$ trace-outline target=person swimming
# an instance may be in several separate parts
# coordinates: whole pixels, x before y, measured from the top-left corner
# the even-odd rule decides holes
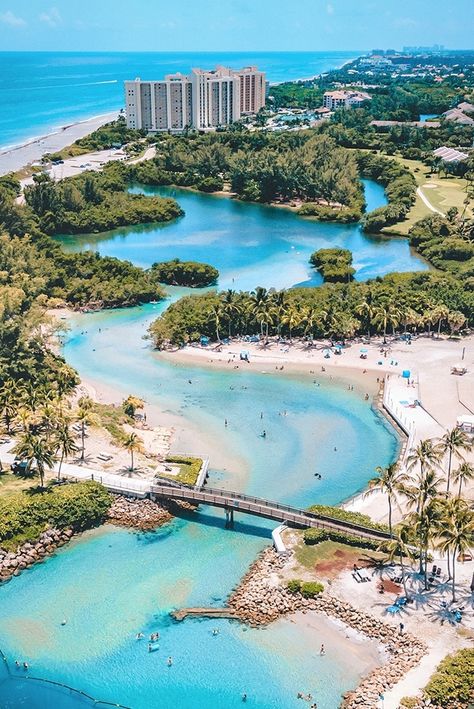
[[[171,656],[169,656],[167,662],[168,667],[171,667],[173,663],[173,660]]]

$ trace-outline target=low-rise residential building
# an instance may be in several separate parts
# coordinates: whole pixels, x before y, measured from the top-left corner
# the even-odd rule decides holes
[[[438,148],[433,151],[433,155],[438,158],[447,163],[458,163],[468,159],[469,155],[461,151],[445,146],[443,146]]]
[[[341,108],[348,108],[359,107],[366,101],[371,99],[370,95],[364,92],[347,90],[337,90],[333,91],[328,91],[324,93],[323,102],[323,106],[332,111]]]

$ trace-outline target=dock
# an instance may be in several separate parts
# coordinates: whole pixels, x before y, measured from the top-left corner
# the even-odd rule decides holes
[[[234,619],[238,619],[237,613],[228,608],[224,607],[215,608],[213,607],[195,607],[193,608],[185,608],[171,612],[170,615],[177,621],[182,621],[188,617],[219,618]]]

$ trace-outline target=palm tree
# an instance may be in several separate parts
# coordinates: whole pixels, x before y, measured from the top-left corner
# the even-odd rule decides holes
[[[444,435],[440,440],[438,444],[439,453],[443,456],[448,455],[447,483],[446,488],[446,494],[449,494],[450,488],[450,481],[453,456],[461,462],[465,461],[461,453],[465,451],[467,452],[472,449],[472,444],[466,433],[462,429],[455,427]]]
[[[216,334],[216,338],[220,344],[221,340],[220,335],[220,328],[222,313],[222,305],[220,302],[213,305],[209,313],[211,319],[214,323]]]
[[[6,379],[0,389],[0,409],[8,434],[11,434],[11,425],[20,405],[23,394],[23,389],[22,385],[19,381],[12,379]]]
[[[440,305],[435,306],[432,316],[433,316],[435,322],[438,321],[438,328],[437,333],[439,339],[440,336],[440,332],[443,321],[446,320],[449,314],[449,310],[445,305],[440,304]]]
[[[311,339],[311,345],[314,341],[314,329],[318,322],[322,322],[326,316],[325,311],[319,310],[313,306],[304,307],[301,312],[301,316],[302,320],[305,324],[304,333],[305,335],[309,334]]]
[[[376,312],[376,309],[371,299],[368,298],[360,302],[357,306],[355,310],[357,314],[361,316],[366,320],[367,326],[367,336],[370,341],[372,320]]]
[[[456,590],[455,586],[456,568],[456,557],[469,551],[472,547],[474,543],[474,517],[467,504],[459,498],[456,498],[452,501],[456,504],[447,506],[447,511],[440,524],[440,537],[441,541],[439,547],[441,551],[447,555],[448,559],[450,554],[452,555],[452,603],[456,602]]]
[[[58,481],[60,480],[61,470],[64,459],[72,455],[79,450],[75,442],[75,439],[70,430],[68,420],[63,420],[58,427],[54,436],[55,443],[57,447],[56,451],[56,455],[61,452],[58,470]]]
[[[254,317],[260,325],[260,331],[261,337],[267,339],[268,335],[269,325],[272,319],[273,313],[273,304],[270,295],[266,289],[258,286],[252,293],[250,297],[250,305]]]
[[[301,313],[298,307],[293,304],[289,304],[284,315],[282,319],[282,323],[288,327],[290,342],[292,342],[292,336],[294,327],[300,324],[301,320]]]
[[[394,562],[396,558],[398,558],[402,573],[402,580],[405,596],[409,597],[406,584],[406,576],[404,558],[411,560],[414,558],[413,550],[409,542],[412,530],[407,524],[398,527],[397,534],[388,542],[386,542],[381,545],[381,549],[388,553],[390,562]]]
[[[273,311],[275,315],[277,327],[277,335],[280,339],[281,331],[282,319],[284,318],[288,304],[287,296],[287,292],[284,290],[280,290],[273,294],[272,298],[273,302]]]
[[[376,468],[377,476],[370,480],[368,484],[370,490],[379,489],[382,493],[387,495],[388,503],[388,518],[390,535],[392,536],[392,501],[394,496],[398,492],[402,490],[404,485],[407,480],[407,475],[401,471],[397,463],[393,463],[385,468],[379,466]]]
[[[454,482],[459,483],[458,496],[460,499],[461,497],[462,486],[467,482],[474,480],[474,466],[467,462],[463,462],[453,473]]]
[[[13,450],[17,455],[27,459],[28,463],[27,469],[31,470],[34,464],[40,478],[40,486],[44,488],[44,478],[46,469],[51,469],[55,461],[55,454],[52,443],[47,437],[42,434],[27,432],[21,435],[16,444]]]
[[[134,468],[134,452],[139,452],[142,448],[142,442],[136,433],[130,433],[124,440],[122,444],[123,447],[130,452],[131,458],[131,462],[130,471],[133,472]]]
[[[231,338],[232,334],[232,323],[234,318],[239,316],[241,309],[237,301],[236,297],[236,293],[233,289],[229,289],[222,295],[222,309],[223,313],[228,320],[228,337]]]
[[[407,471],[411,472],[419,466],[420,477],[420,481],[426,484],[425,473],[438,467],[441,456],[439,448],[435,445],[431,439],[426,439],[420,441],[417,447],[411,449],[407,458]]]
[[[87,425],[98,425],[98,417],[89,406],[89,402],[88,398],[84,397],[79,400],[80,405],[76,413],[76,419],[81,427],[81,462],[83,462],[85,458],[85,431]],[[81,405],[81,401],[85,404],[86,409]]]

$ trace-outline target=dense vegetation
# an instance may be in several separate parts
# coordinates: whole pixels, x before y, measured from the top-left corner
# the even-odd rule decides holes
[[[219,340],[223,332],[229,335],[252,335],[259,332],[261,336],[306,337],[310,342],[316,337],[329,337],[340,341],[358,335],[404,331],[430,330],[436,326],[457,332],[474,317],[474,290],[465,287],[465,283],[450,276],[429,272],[422,273],[392,274],[366,283],[326,284],[318,288],[297,288],[287,291],[273,292],[259,287],[253,293],[228,291],[186,297],[173,304],[150,326],[150,334],[156,347],[163,347],[169,344],[180,346],[188,342],[197,341],[201,335]]]
[[[244,200],[263,202],[282,200],[320,201],[324,204],[334,203],[361,210],[363,205],[362,189],[357,177],[357,166],[354,156],[338,147],[335,141],[327,136],[321,136],[312,131],[303,131],[293,134],[255,133],[243,132],[236,129],[223,132],[209,133],[204,135],[162,136],[159,140],[156,157],[152,160],[137,165],[129,171],[130,177],[138,182],[154,185],[172,184],[202,188],[202,180],[217,180],[217,188],[221,189],[223,179],[230,183],[231,190]]]
[[[324,589],[324,585],[320,582],[308,581],[305,582],[298,579],[290,579],[287,583],[287,590],[294,594],[299,593],[306,598],[313,598],[322,593]]]
[[[133,224],[169,221],[181,215],[182,211],[174,200],[129,193],[125,191],[127,186],[125,169],[121,164],[111,163],[101,172],[86,172],[73,178],[69,178],[56,183],[44,172],[33,177],[34,184],[25,188],[25,199],[38,221],[39,229],[48,234],[96,232]]]
[[[151,272],[155,281],[165,284],[170,285],[192,287],[205,287],[215,284],[219,276],[218,270],[207,264],[189,261],[181,261],[177,258],[168,262],[154,263],[151,268]]]
[[[424,694],[430,699],[433,705],[449,709],[461,706],[471,706],[474,699],[474,649],[462,649],[442,660],[424,690]]]
[[[457,219],[457,209],[449,211],[447,219],[435,214],[416,223],[409,232],[410,243],[428,260],[441,270],[450,272],[465,280],[466,286],[474,288],[474,225],[471,221],[467,221],[459,223]]]
[[[402,221],[407,215],[415,200],[416,188],[416,181],[411,172],[400,163],[392,159],[366,152],[360,152],[357,159],[360,171],[366,177],[377,181],[385,187],[385,191],[389,205],[375,209],[364,217],[363,222],[364,230],[372,233],[381,231],[383,227]]]
[[[353,278],[355,270],[352,266],[352,254],[349,250],[340,248],[329,248],[327,249],[321,249],[313,253],[310,258],[310,262],[319,272],[322,276],[325,282],[350,282]]]
[[[103,523],[112,499],[104,487],[94,482],[83,482],[72,484],[49,487],[46,492],[39,494],[20,493],[0,501],[0,548],[15,549],[19,545],[27,541],[35,541],[41,532],[50,527],[61,529],[71,528],[77,532]]]

